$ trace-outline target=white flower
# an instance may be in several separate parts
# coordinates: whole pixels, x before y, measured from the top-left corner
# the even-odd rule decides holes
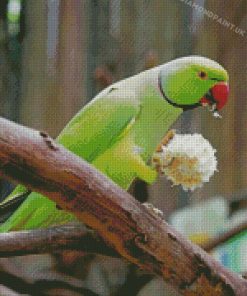
[[[175,134],[173,138],[165,145],[161,147],[161,151],[154,154],[152,160],[153,164],[159,172],[164,173],[167,177],[175,185],[181,185],[184,190],[193,190],[202,186],[203,183],[207,182],[217,169],[217,161],[215,155],[216,150],[212,147],[210,143],[199,134],[185,134],[183,135]]]

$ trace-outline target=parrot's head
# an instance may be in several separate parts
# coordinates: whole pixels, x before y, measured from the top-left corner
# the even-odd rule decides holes
[[[229,94],[228,73],[220,64],[210,59],[198,56],[191,56],[187,57],[181,58],[172,61],[162,67],[159,73],[159,87],[163,96],[168,102],[176,107],[179,107],[185,110],[192,109],[199,106],[208,106],[215,116],[219,116],[218,111],[222,109],[226,103]]]

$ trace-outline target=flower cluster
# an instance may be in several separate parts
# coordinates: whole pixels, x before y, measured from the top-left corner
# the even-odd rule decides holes
[[[211,145],[208,141],[199,134],[174,134],[167,144],[161,146],[158,152],[153,155],[152,162],[153,166],[162,174],[165,174],[168,179],[171,180],[174,185],[181,185],[184,190],[193,190],[202,186],[206,182],[207,182],[217,169],[217,161],[215,155],[216,150]]]

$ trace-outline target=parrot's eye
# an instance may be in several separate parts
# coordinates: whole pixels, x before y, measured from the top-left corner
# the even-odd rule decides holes
[[[199,71],[198,74],[198,76],[202,79],[207,79],[207,73],[203,71]]]

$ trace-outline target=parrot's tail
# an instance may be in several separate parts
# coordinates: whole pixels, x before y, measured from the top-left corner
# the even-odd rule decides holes
[[[32,192],[27,198],[20,206],[0,227],[0,233],[11,231],[23,230],[27,230],[39,228],[46,228],[55,225],[59,225],[78,220],[73,215],[66,212],[57,208],[55,203],[46,198],[40,194]]]

